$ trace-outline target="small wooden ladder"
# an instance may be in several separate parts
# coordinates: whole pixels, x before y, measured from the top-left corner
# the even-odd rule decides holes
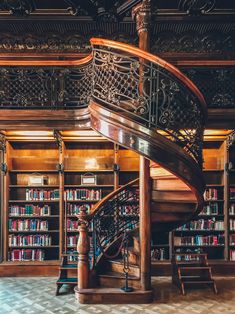
[[[67,254],[62,254],[60,267],[59,268],[59,277],[56,283],[57,286],[56,291],[56,296],[60,295],[59,294],[60,288],[65,284],[69,285],[73,287],[77,285],[77,262],[78,254],[76,253],[65,253]]]
[[[212,273],[211,268],[208,263],[207,254],[205,253],[176,253],[172,259],[172,265],[173,269],[172,276],[172,282],[177,285],[180,289],[183,295],[186,294],[185,290],[186,286],[197,286],[201,287],[203,285],[207,285],[213,288],[215,294],[218,293],[215,281],[212,277]]]

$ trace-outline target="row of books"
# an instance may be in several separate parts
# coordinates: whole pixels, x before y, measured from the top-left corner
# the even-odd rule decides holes
[[[51,236],[46,234],[44,235],[37,235],[39,234],[33,235],[11,235],[13,234],[9,235],[9,245],[10,247],[19,246],[51,246],[52,241]]]
[[[48,205],[41,206],[30,204],[26,204],[23,206],[15,205],[11,205],[9,208],[9,216],[47,216],[51,215],[51,207]]]
[[[37,219],[21,219],[23,220],[17,219],[18,220],[9,219],[9,230],[12,231],[48,231],[48,221]]]
[[[203,207],[203,209],[200,213],[200,215],[218,215],[219,211],[219,208],[218,203],[211,203],[207,204],[207,205]]]
[[[91,205],[89,204],[85,204],[81,205],[70,203],[66,203],[66,209],[67,215],[71,215],[70,216],[74,215],[78,215],[80,213],[80,209],[85,206],[87,211],[87,213],[89,213],[91,209]]]
[[[218,190],[213,188],[208,188],[204,193],[204,199],[207,200],[218,200]]]
[[[67,246],[69,247],[73,247],[77,245],[78,239],[78,235],[73,235],[75,236],[68,236],[67,239]]]
[[[64,192],[64,196],[65,200],[69,201],[78,200],[100,200],[102,197],[102,191],[100,188],[99,190],[95,189],[69,189]]]
[[[205,246],[210,245],[215,246],[220,245],[224,245],[224,235],[209,235],[207,236],[198,235],[194,236],[190,236],[178,237],[174,237],[174,244],[175,246],[180,245],[186,245],[184,246],[190,245],[188,246],[192,245]]]
[[[235,199],[235,188],[230,188],[230,199],[233,199],[231,200]]]
[[[229,214],[231,215],[235,215],[235,204],[231,204],[229,210]]]
[[[229,236],[230,240],[230,245],[235,245],[235,234],[232,234]]]
[[[57,189],[53,190],[37,189],[26,189],[26,199],[27,201],[40,200],[40,201],[47,200],[58,200],[59,198],[59,190]]]
[[[229,220],[230,230],[235,231],[235,220],[233,219],[231,219]]]
[[[231,261],[235,261],[235,250],[230,250],[230,259]]]
[[[154,260],[158,260],[162,261],[167,259],[168,257],[168,253],[166,249],[164,248],[155,248],[151,250],[151,259]]]
[[[78,220],[67,219],[67,231],[78,231],[78,225],[79,227]]]
[[[9,258],[7,258],[11,261],[44,261],[45,257],[45,253],[44,250],[38,249],[15,249],[9,252]]]
[[[224,221],[216,221],[215,218],[211,218],[213,219],[200,219],[195,221],[191,221],[182,226],[177,229],[179,231],[200,230],[224,230]]]
[[[120,214],[125,216],[132,215],[139,215],[139,205],[132,204],[130,205],[120,206],[119,208],[119,212]]]

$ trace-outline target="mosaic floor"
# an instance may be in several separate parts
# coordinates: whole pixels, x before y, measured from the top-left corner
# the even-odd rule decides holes
[[[231,278],[217,278],[217,286],[220,294],[216,295],[210,289],[194,290],[189,290],[186,296],[180,295],[178,289],[172,285],[170,277],[154,277],[152,281],[155,292],[155,303],[144,305],[82,305],[77,303],[72,292],[55,297],[55,284],[56,278],[51,277],[47,278],[38,277],[32,278],[21,278],[0,278],[0,314],[55,314],[68,314],[72,313],[87,314],[94,314],[98,313],[103,314],[135,314],[139,313],[154,314],[208,314],[231,313],[235,314],[235,277]]]

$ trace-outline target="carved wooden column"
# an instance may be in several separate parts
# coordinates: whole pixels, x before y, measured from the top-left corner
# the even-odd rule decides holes
[[[86,208],[84,205],[80,210],[80,212],[77,216],[79,220],[79,237],[77,245],[78,257],[78,290],[80,289],[84,289],[88,288],[89,284],[89,261],[90,241],[88,232],[89,224],[88,219],[89,221],[89,219]]]
[[[149,160],[140,155],[140,227],[139,231],[140,237],[140,253],[141,251],[140,262],[141,288],[144,290],[151,290],[151,227],[150,204],[150,164]],[[136,25],[139,38],[139,47],[140,49],[148,51],[150,46],[150,31],[151,9],[151,5],[150,0],[145,0],[137,6],[132,10],[133,17],[136,21]],[[140,77],[142,72],[141,65],[140,67]],[[144,62],[140,59],[140,63]],[[140,89],[144,88],[140,85]]]

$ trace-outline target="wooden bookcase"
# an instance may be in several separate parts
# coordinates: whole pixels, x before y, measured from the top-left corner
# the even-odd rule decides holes
[[[112,191],[122,185],[139,176],[139,155],[104,139],[92,140],[62,140],[58,141],[52,140],[8,140],[6,150],[3,159],[7,169],[5,175],[1,177],[3,181],[3,199],[2,203],[3,229],[3,261],[8,263],[19,264],[49,263],[60,259],[61,253],[76,251],[77,229],[78,225],[76,215],[79,211],[80,206],[86,206],[89,212],[93,205]],[[91,185],[84,185],[81,178],[88,174],[96,177],[96,183]],[[44,185],[32,185],[29,181],[31,177],[43,178]]]
[[[228,210],[227,187],[228,189],[227,174],[225,168],[228,158],[226,146],[226,141],[222,140],[209,140],[204,142],[203,154],[204,164],[204,176],[206,184],[206,190],[204,195],[205,203],[203,210],[197,217],[188,223],[176,229],[173,233],[173,253],[207,253],[209,259],[220,260],[228,260],[228,226],[227,224]]]
[[[227,193],[228,201],[228,222],[227,220],[228,226],[228,245],[229,247],[228,256],[231,261],[235,261],[235,146],[234,144],[228,147],[228,162],[227,167],[228,175],[227,173],[228,187]]]

